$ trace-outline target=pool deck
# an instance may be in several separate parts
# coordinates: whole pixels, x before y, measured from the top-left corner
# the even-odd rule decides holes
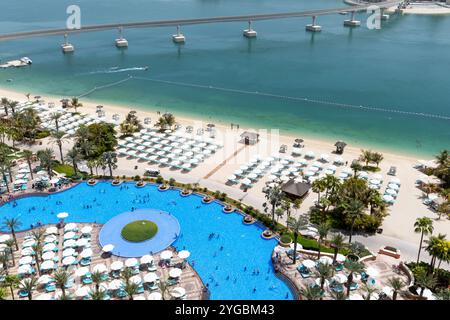
[[[179,279],[179,283],[175,286],[183,287],[186,291],[185,300],[200,300],[208,298],[203,282],[197,273],[189,263],[186,263],[186,267],[183,270],[183,272]],[[108,270],[113,262],[118,260],[125,262],[126,258],[123,258],[112,255],[105,257],[102,253],[101,247],[98,240],[99,233],[102,227],[100,224],[88,224],[76,223],[80,229],[87,225],[93,228],[91,235],[91,248],[93,252],[91,260],[90,271],[96,265],[101,264],[105,264]],[[20,252],[24,238],[29,232],[24,231],[16,234],[19,245],[19,250],[14,252],[14,257],[16,262],[15,266],[9,268],[11,274],[17,274],[18,264],[20,257]],[[158,254],[153,255],[155,264],[158,267],[156,273],[161,280],[169,278],[169,268],[160,266],[160,258]],[[74,296],[75,291],[82,286],[86,286],[93,289],[95,285],[82,285],[80,278],[73,275],[75,281],[74,286],[65,292]],[[58,267],[62,267],[62,255],[63,247],[62,247],[64,231],[59,229],[58,260]],[[41,286],[33,292],[33,300],[39,299],[45,292]],[[150,291],[146,290],[143,294],[134,295],[135,300],[140,299],[147,300]],[[171,259],[176,264],[182,260],[175,255],[176,249],[172,247],[167,249],[174,252],[174,258]],[[61,294],[61,290],[57,289],[51,296],[56,297]],[[149,272],[141,270],[139,274],[142,278]],[[79,266],[72,266],[67,269],[71,271],[76,270]],[[42,229],[44,230],[48,227],[56,225],[47,225]],[[18,290],[15,290],[16,299],[19,299],[17,294]],[[110,300],[120,300],[112,296]],[[159,289],[151,292],[160,292]],[[26,300],[27,298],[21,299]],[[126,300],[127,298],[122,299]]]
[[[298,258],[295,264],[291,263],[294,261],[284,253],[279,253],[278,258],[275,249],[272,255],[272,260],[279,273],[288,279],[295,288],[297,292],[314,282],[316,278],[313,271],[311,277],[305,279],[302,277],[297,269],[305,260],[309,259],[314,261],[317,260],[317,253],[313,254],[306,253],[300,253]],[[401,269],[395,268],[401,263],[400,260],[383,254],[379,254],[369,259],[363,259],[363,262],[366,268],[370,267],[376,269],[379,273],[376,278],[376,288],[380,291],[384,286],[388,286],[388,279],[395,277],[399,277],[409,286],[411,280],[407,273]],[[357,293],[364,296],[365,293],[361,281],[358,281],[359,285],[359,289],[351,291],[350,295]],[[333,299],[328,288],[326,288],[323,300],[333,300]],[[400,300],[406,299],[405,292],[399,292],[397,299]],[[347,275],[345,269],[342,271],[334,272],[335,275],[341,273]],[[327,256],[332,257],[333,255],[322,253],[322,256]]]

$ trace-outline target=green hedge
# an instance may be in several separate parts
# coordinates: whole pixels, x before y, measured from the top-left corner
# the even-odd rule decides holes
[[[437,279],[437,284],[435,289],[440,289],[447,288],[450,284],[450,271],[448,271],[444,269],[435,269],[435,275]],[[411,271],[414,275],[415,276],[421,272],[426,272],[430,267],[429,263],[423,262],[419,262],[419,265],[415,262],[410,262],[406,264]]]

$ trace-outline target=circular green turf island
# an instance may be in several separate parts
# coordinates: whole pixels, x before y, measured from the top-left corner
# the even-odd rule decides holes
[[[142,242],[151,239],[157,233],[158,229],[156,224],[148,220],[137,220],[125,225],[121,232],[121,236],[126,240],[132,242]]]

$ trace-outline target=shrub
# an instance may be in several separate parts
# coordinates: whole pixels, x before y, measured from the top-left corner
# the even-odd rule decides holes
[[[139,175],[137,175],[134,177],[134,181],[137,181],[141,180]]]
[[[37,133],[35,138],[38,139],[42,139],[50,136],[50,131],[48,130],[44,130],[42,131],[41,131]]]
[[[450,284],[450,271],[448,271],[444,269],[435,269],[435,271],[434,275],[436,276],[437,282],[435,289],[442,289],[447,288]],[[414,275],[416,277],[419,273],[423,272],[427,272],[429,270],[430,266],[428,263],[424,262],[419,262],[419,264],[418,264],[414,262],[409,262],[411,263],[405,263]]]
[[[288,234],[283,234],[282,236],[281,234],[280,241],[283,243],[287,244],[291,242],[292,240],[291,236]]]
[[[164,180],[162,176],[158,176],[155,181],[156,181],[157,184],[161,184],[165,181]]]
[[[175,179],[171,178],[170,178],[168,183],[170,186],[174,186],[176,182]]]

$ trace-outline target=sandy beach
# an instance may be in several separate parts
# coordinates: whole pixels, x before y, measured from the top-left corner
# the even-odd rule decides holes
[[[229,125],[223,125],[211,118],[210,122],[216,124],[217,140],[223,141],[224,147],[200,165],[187,174],[165,167],[160,169],[163,177],[167,179],[172,178],[185,183],[197,183],[212,190],[221,190],[233,198],[240,199],[245,203],[261,209],[265,200],[262,190],[267,180],[267,175],[260,179],[252,188],[245,192],[239,185],[226,185],[227,178],[242,165],[247,163],[253,156],[258,155],[263,159],[278,152],[280,145],[284,144],[288,146],[288,156],[296,138],[303,138],[305,147],[301,150],[303,155],[308,151],[312,151],[318,156],[325,153],[330,155],[330,160],[336,156],[333,154],[335,141],[327,141],[295,136],[278,136],[276,132],[268,132],[255,128],[260,134],[260,142],[256,145],[245,147],[240,141],[239,135],[249,128],[230,129]],[[384,159],[380,165],[380,174],[385,178],[379,192],[383,193],[391,176],[386,174],[391,166],[397,167],[397,176],[401,181],[401,188],[395,204],[390,207],[388,216],[385,220],[383,226],[383,234],[374,237],[384,237],[394,240],[384,244],[396,246],[395,239],[399,239],[410,244],[411,250],[407,254],[411,259],[421,235],[413,233],[413,225],[417,217],[427,216],[434,219],[435,233],[448,233],[450,229],[450,220],[443,218],[437,221],[437,214],[422,203],[424,195],[416,186],[415,182],[420,173],[414,166],[418,159],[412,156],[387,153],[382,150],[373,150],[383,153]],[[96,117],[96,106],[100,104],[104,106],[107,121],[111,120],[113,114],[118,114],[121,122],[130,110],[125,106],[97,103],[81,99],[83,107],[79,108],[79,112],[89,114]],[[120,157],[115,175],[143,175],[145,168],[155,166],[139,160]],[[346,147],[343,157],[350,167],[352,160],[358,158],[364,146],[351,145]],[[177,122],[184,126],[192,125],[195,133],[198,128],[206,128],[207,123],[186,117],[180,117],[174,114]],[[6,97],[19,101],[27,101],[24,93],[0,89],[0,97]],[[158,118],[158,114],[154,111],[134,109],[141,120],[147,117],[151,118],[153,125]],[[302,207],[296,214],[305,213],[317,198],[316,194],[311,192],[304,201]],[[62,97],[46,97],[42,98],[47,102],[53,102],[58,106]],[[42,146],[33,145],[32,150],[37,150],[47,147],[57,148],[44,141]],[[65,143],[64,149],[69,149],[71,143]],[[346,165],[342,165],[336,172],[338,174]],[[39,92],[31,92],[31,96],[39,95]],[[370,248],[376,251],[379,247],[377,241],[377,248]]]

